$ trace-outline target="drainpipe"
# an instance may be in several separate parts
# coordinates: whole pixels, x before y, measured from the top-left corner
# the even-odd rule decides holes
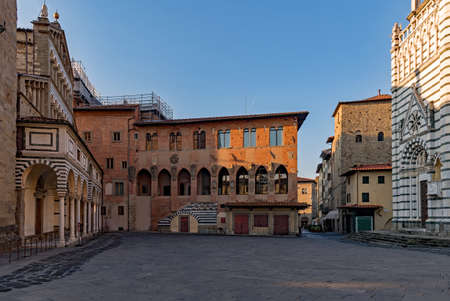
[[[129,124],[130,120],[134,120],[134,117],[131,117],[127,119],[127,232],[131,231],[130,230],[130,173],[129,175],[130,167],[130,132],[131,130]]]

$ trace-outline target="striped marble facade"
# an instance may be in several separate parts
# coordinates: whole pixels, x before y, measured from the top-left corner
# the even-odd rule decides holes
[[[408,228],[425,228],[432,232],[450,233],[450,0],[426,0],[418,7],[414,7],[409,17],[409,25],[404,29],[395,23],[392,34],[391,64],[392,86],[392,123],[393,143],[392,147],[393,179],[393,224],[395,229]]]

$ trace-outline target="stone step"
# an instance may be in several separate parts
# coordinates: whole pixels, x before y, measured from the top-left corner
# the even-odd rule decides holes
[[[404,246],[429,247],[450,248],[450,238],[445,238],[429,236],[412,235],[408,234],[392,233],[382,232],[384,233],[374,232],[361,232],[359,233],[353,233],[348,235],[348,239],[349,238],[356,241],[371,243],[370,242],[387,244],[392,244]]]

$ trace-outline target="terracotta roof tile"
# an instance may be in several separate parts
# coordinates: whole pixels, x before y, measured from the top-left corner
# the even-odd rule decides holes
[[[315,182],[315,179],[308,178],[298,177],[297,178],[297,182]]]
[[[347,176],[352,174],[358,171],[375,171],[392,170],[392,168],[391,164],[373,164],[371,165],[361,165],[353,167],[349,170],[341,175],[342,176]]]

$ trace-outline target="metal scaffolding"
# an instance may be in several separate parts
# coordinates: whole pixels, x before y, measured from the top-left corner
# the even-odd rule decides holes
[[[141,111],[156,111],[156,113],[162,115],[163,118],[168,119],[173,119],[173,111],[171,107],[159,96],[155,92],[144,94],[127,95],[115,96],[103,96],[99,98],[100,102],[104,105],[134,104],[138,104]]]

